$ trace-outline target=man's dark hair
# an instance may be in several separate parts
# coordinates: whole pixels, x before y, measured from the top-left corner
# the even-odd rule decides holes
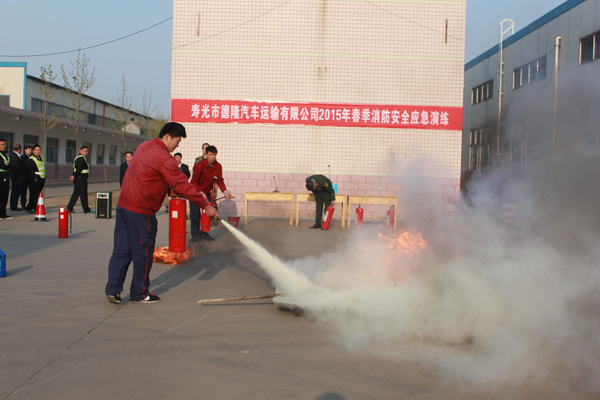
[[[182,156],[182,154],[180,153],[176,153],[175,152],[174,157],[177,156],[183,157]]]
[[[82,146],[81,146],[80,150],[87,149],[88,149],[88,147],[84,145]]]
[[[24,148],[24,150],[30,149],[33,147],[30,145],[25,145]]]
[[[0,137],[0,142],[6,142],[6,140],[5,140],[1,138]]]
[[[159,138],[163,138],[164,136],[168,134],[173,138],[180,137],[185,138],[187,137],[185,127],[182,125],[178,123],[174,122],[170,122],[166,124],[165,124],[161,130],[159,134]]]
[[[306,189],[310,191],[312,191],[314,189],[313,186],[313,182],[311,181],[306,181]]]
[[[217,154],[217,152],[218,152],[216,147],[211,145],[206,148],[206,153],[207,153],[211,152],[209,153]]]
[[[13,146],[13,150],[17,152],[20,152],[21,150],[21,146],[20,144],[16,144]]]
[[[39,148],[41,149],[41,146],[38,144],[34,144],[36,145],[32,146],[32,150],[36,150],[34,149]]]
[[[130,154],[133,156],[133,152],[131,151],[127,151],[125,154],[125,155]]]

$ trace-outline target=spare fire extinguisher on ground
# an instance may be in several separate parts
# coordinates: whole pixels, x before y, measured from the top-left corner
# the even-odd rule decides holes
[[[62,205],[59,209],[58,235],[58,238],[68,238],[69,236],[69,211],[63,206]]]
[[[186,202],[183,198],[175,197],[170,199],[169,204],[169,251],[173,253],[182,253],[186,251]]]
[[[326,210],[323,222],[322,221],[321,229],[324,230],[329,230],[330,225],[332,220],[334,211],[334,207],[330,205]]]
[[[392,232],[394,231],[395,213],[394,206],[391,206],[387,213],[387,229],[388,231]]]
[[[357,230],[361,230],[362,228],[363,223],[364,211],[361,207],[360,203],[359,205],[356,209],[355,220],[355,229]]]

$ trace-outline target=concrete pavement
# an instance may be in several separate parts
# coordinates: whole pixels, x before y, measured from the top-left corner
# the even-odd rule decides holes
[[[108,261],[112,251],[112,235],[115,220],[94,219],[94,215],[75,214],[70,239],[57,239],[57,210],[51,207],[47,211],[49,222],[31,222],[31,214],[15,213],[14,220],[0,221],[0,248],[7,253],[8,276],[0,279],[0,398],[5,399],[214,399],[475,399],[559,399],[564,397],[547,390],[541,385],[511,391],[468,387],[442,378],[423,366],[390,360],[361,352],[350,352],[335,340],[336,332],[331,328],[277,309],[270,300],[198,305],[200,299],[274,293],[270,277],[253,261],[248,258],[240,244],[221,226],[212,232],[216,242],[197,244],[195,259],[176,267],[155,262],[151,274],[151,291],[161,296],[162,301],[155,304],[129,303],[129,279],[125,286],[123,306],[109,304],[104,295]],[[335,225],[330,232],[308,230],[308,220],[293,229],[286,220],[255,220],[239,228],[283,260],[323,254],[332,243],[343,240],[350,232]],[[168,245],[168,216],[160,212],[157,245]],[[585,399],[574,394],[571,399]]]

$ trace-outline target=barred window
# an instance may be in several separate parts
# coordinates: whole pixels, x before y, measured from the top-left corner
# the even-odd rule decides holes
[[[513,90],[515,90],[528,85],[536,81],[546,79],[547,60],[547,56],[545,55],[529,63],[518,68],[513,71]]]
[[[493,97],[493,80],[484,83],[472,89],[472,105],[474,105],[487,100]]]
[[[104,165],[105,163],[105,145],[103,144],[97,144],[97,155],[96,164],[99,165]]]

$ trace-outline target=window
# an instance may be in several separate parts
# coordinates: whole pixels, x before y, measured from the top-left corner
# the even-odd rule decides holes
[[[66,140],[66,154],[65,161],[67,164],[71,164],[76,156],[77,152],[76,145],[76,141],[72,140]]]
[[[484,167],[489,166],[491,146],[490,141],[490,127],[475,129],[470,131],[470,156],[469,169],[476,169],[480,170]]]
[[[13,138],[14,134],[10,132],[6,132],[0,131],[0,139],[4,139],[6,142],[6,151],[7,151],[9,155],[13,150]]]
[[[105,145],[103,144],[98,144],[97,147],[97,155],[96,164],[99,165],[103,165],[105,162]]]
[[[110,145],[109,150],[109,165],[116,165],[116,160],[117,146]]]
[[[513,90],[515,90],[528,85],[536,81],[546,79],[547,59],[546,55],[518,68],[513,71]]]
[[[46,141],[46,148],[45,159],[46,163],[50,163],[57,164],[58,162],[58,158],[59,140],[56,138],[50,138],[48,137]]]
[[[472,89],[472,105],[474,105],[487,100],[493,97],[493,79],[487,82]]]
[[[580,40],[580,65],[585,64],[600,58],[600,31],[599,31]]]
[[[5,106],[9,106],[10,104],[10,96],[8,95],[0,95],[0,105]]]
[[[30,135],[24,134],[23,137],[23,145],[29,145],[34,146],[35,144],[39,144],[39,137],[36,135]]]
[[[596,34],[594,34],[580,40],[580,65],[593,61],[595,58],[595,46]]]

